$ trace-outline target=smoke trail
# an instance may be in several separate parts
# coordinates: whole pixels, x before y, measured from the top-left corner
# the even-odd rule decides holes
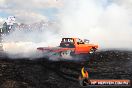
[[[125,4],[122,2],[127,2],[131,0],[118,1],[112,0],[89,0],[71,0],[73,1],[68,0],[68,1],[66,0],[64,8],[61,9],[60,19],[61,21],[61,31],[62,35],[70,37],[76,37],[87,38],[91,40],[91,42],[99,44],[100,48],[104,49],[105,48],[123,48],[128,49],[132,48],[132,40],[130,39],[132,36],[132,27],[131,23],[132,23],[131,19],[132,19],[131,13],[132,7],[126,5],[129,3],[125,3]]]
[[[59,42],[61,38],[57,33],[56,29],[51,29],[54,27],[47,27],[43,26],[39,27],[37,24],[34,29],[33,25],[32,27],[31,25],[32,28],[28,27],[29,28],[17,28],[9,33],[8,35],[3,36],[3,48],[6,53],[8,53],[8,56],[12,58],[21,58],[23,57],[30,58],[28,57],[32,58],[39,57],[36,55],[38,55],[37,51],[37,47],[49,47],[58,46],[59,44]],[[42,56],[41,54],[40,56]]]

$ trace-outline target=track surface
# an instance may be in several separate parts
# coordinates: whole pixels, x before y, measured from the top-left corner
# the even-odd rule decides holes
[[[132,79],[132,53],[131,51],[107,50],[108,51],[103,51],[97,52],[93,58],[89,61],[85,62],[84,61],[80,62],[75,62],[57,61],[59,62],[48,61],[43,58],[35,60],[28,60],[28,58],[22,59],[12,59],[2,58],[1,56],[0,63],[0,88],[80,88],[78,80],[79,74],[80,76],[80,71],[83,66],[87,67],[89,74],[90,78],[95,79]]]

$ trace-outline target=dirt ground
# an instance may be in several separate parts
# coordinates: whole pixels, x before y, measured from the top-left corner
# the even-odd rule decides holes
[[[103,51],[98,52],[88,61],[75,62],[69,61],[49,61],[44,58],[39,59],[29,60],[28,58],[20,59],[13,59],[5,58],[1,57],[0,62],[0,88],[80,88],[78,78],[81,72],[81,69],[84,65],[88,70],[90,79],[128,79],[132,80],[132,51],[114,50],[105,50]]]

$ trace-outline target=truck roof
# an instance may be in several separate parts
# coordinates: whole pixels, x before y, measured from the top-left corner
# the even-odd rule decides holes
[[[68,37],[70,38],[61,38],[64,39],[79,39],[77,38],[72,38]]]

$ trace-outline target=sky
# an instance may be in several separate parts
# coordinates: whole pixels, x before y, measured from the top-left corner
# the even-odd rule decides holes
[[[62,1],[56,0],[0,0],[0,18],[7,18],[8,16],[12,16],[12,15],[16,17],[18,21],[23,22],[27,22],[27,23],[40,21],[41,20],[54,20],[56,17],[55,16],[58,12],[59,9],[62,5],[63,4]]]
[[[64,8],[66,3],[70,3],[70,0],[0,0],[0,18],[6,18],[11,15],[16,16],[17,19],[22,22],[29,22],[40,21],[41,19],[44,20],[54,20],[58,17],[55,16],[58,16],[60,10]],[[100,1],[104,7],[104,8],[111,3],[111,0],[100,0]]]
[[[9,16],[15,16],[19,22],[24,22],[28,23],[35,22],[43,20],[56,20],[60,13],[61,15],[61,10],[66,7],[64,6],[68,4],[68,3],[72,3],[71,0],[0,0],[0,18],[3,18],[4,19],[8,17]],[[104,8],[108,6],[111,2],[113,0],[99,0]]]

